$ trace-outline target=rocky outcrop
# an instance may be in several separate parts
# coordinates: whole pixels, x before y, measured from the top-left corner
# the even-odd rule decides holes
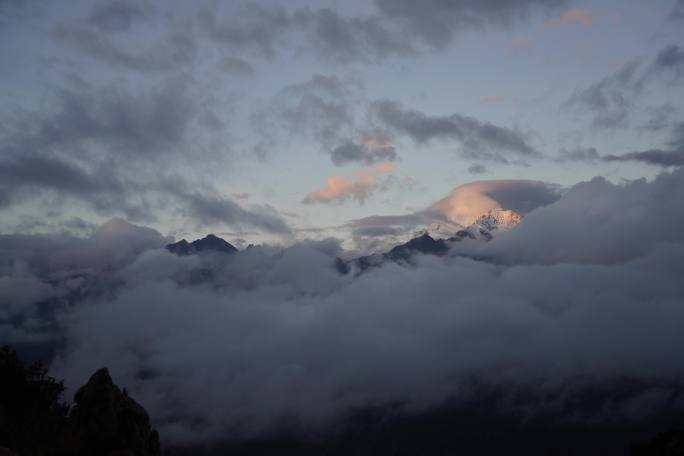
[[[106,455],[157,456],[161,453],[158,433],[151,428],[149,417],[144,408],[117,387],[113,382],[107,369],[103,368],[93,374],[87,384],[80,388],[75,395],[75,404],[69,416],[69,425],[73,454],[82,455]]]
[[[26,365],[10,347],[0,347],[0,456],[160,456],[159,435],[151,428],[149,417],[144,408],[114,384],[106,368],[98,370],[75,395],[75,405],[71,406],[61,400],[64,389],[63,383],[49,376],[46,369],[40,365]]]

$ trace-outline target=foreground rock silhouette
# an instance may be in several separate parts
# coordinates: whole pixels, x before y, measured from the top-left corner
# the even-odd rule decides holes
[[[68,418],[70,434],[76,443],[75,454],[86,454],[152,456],[160,455],[159,433],[151,428],[149,417],[144,408],[114,384],[107,369],[103,368],[92,375],[87,384],[80,388],[75,395],[75,404]]]
[[[116,386],[106,368],[98,370],[75,395],[75,405],[71,408],[60,399],[64,389],[63,383],[47,375],[47,370],[40,365],[26,366],[10,348],[0,348],[0,455],[41,456],[157,456],[161,455],[158,432],[151,428],[149,417],[143,407]]]

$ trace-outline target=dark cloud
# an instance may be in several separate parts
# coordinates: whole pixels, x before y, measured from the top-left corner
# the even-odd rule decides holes
[[[110,32],[121,32],[128,31],[136,20],[144,17],[150,13],[151,8],[144,1],[122,0],[108,0],[106,1],[97,3],[92,9],[88,17],[88,22],[101,29]]]
[[[669,45],[661,50],[647,67],[643,67],[640,61],[631,61],[625,64],[616,72],[585,88],[576,90],[561,106],[562,109],[572,109],[593,115],[591,123],[594,127],[610,129],[624,128],[629,126],[631,118],[639,107],[637,102],[644,89],[651,86],[659,81],[664,81],[670,84],[678,83],[684,76],[684,52],[678,45]],[[663,109],[651,108],[651,118],[646,123],[647,127],[650,124],[657,126],[663,121]]]
[[[395,148],[393,146],[371,147],[365,144],[358,144],[348,141],[334,148],[331,153],[331,159],[334,164],[339,166],[350,163],[362,163],[366,165],[370,165],[378,162],[389,161],[396,161],[398,158]]]
[[[316,11],[303,9],[296,11],[295,16],[300,22],[309,26],[312,46],[312,51],[323,60],[330,60],[339,62],[362,61],[378,61],[391,56],[404,57],[414,55],[418,53],[414,42],[406,34],[402,33],[386,21],[382,16],[360,17],[346,18],[329,9],[323,9]]]
[[[561,189],[558,185],[539,181],[519,180],[507,180],[498,185],[491,185],[491,188],[484,191],[484,194],[497,202],[502,208],[512,210],[520,214],[525,215],[538,208],[546,206],[558,201],[561,195]],[[498,181],[489,181],[495,183]]]
[[[671,139],[665,144],[666,148],[657,148],[640,151],[635,151],[620,155],[601,155],[594,147],[586,148],[581,148],[570,151],[563,150],[557,160],[558,162],[571,161],[593,161],[616,162],[635,162],[664,167],[678,167],[684,165],[684,123],[679,123],[671,130]]]
[[[166,16],[152,14],[152,7],[143,2],[135,2],[127,0],[117,0],[101,3],[95,6],[87,17],[71,18],[60,23],[54,28],[53,35],[80,55],[85,55],[110,67],[119,67],[124,69],[147,73],[160,73],[187,68],[195,59],[200,44],[190,29],[183,25],[170,22]],[[150,25],[132,31],[134,23],[147,21]],[[162,23],[152,24],[152,18],[156,18]],[[144,37],[137,36],[142,30],[146,31]]]
[[[216,6],[204,9],[200,15],[203,29],[207,30],[210,37],[223,45],[254,50],[265,56],[273,56],[278,49],[286,46],[307,48],[320,58],[340,62],[359,61],[376,61],[395,56],[402,57],[415,55],[425,49],[442,49],[451,43],[457,34],[468,28],[491,26],[507,26],[530,15],[534,11],[552,11],[563,5],[564,0],[519,0],[512,2],[492,2],[484,3],[472,1],[441,2],[434,1],[419,8],[407,1],[386,1],[380,0],[375,2],[376,10],[365,16],[345,16],[327,8],[318,9],[300,8],[289,10],[282,8],[269,8],[253,3],[243,3],[233,11],[227,12]]]
[[[114,89],[97,93],[65,91],[58,92],[58,103],[54,112],[17,114],[15,118],[6,120],[7,130],[0,143],[0,173],[3,177],[1,186],[5,204],[16,202],[15,198],[29,198],[40,196],[46,191],[85,202],[100,213],[109,214],[119,211],[134,219],[151,220],[143,193],[147,186],[134,179],[139,176],[133,164],[150,163],[159,156],[172,157],[187,140],[189,125],[194,111],[182,85],[173,83],[153,92],[140,95]]]
[[[498,0],[483,2],[475,0],[462,0],[448,1],[434,0],[418,3],[407,0],[374,0],[382,16],[393,19],[399,23],[404,33],[409,33],[432,48],[442,48],[450,44],[454,40],[454,36],[466,28],[492,26],[510,26],[515,22],[525,18],[535,11],[553,11],[567,3],[563,0],[518,0],[514,1]]]
[[[468,167],[467,171],[471,174],[483,174],[487,172],[487,167],[481,164],[472,164],[472,165]]]
[[[647,76],[661,75],[669,78],[670,82],[675,82],[684,78],[684,50],[681,46],[675,45],[669,45],[660,51],[654,59],[649,69]]]
[[[242,59],[235,57],[225,57],[220,64],[220,68],[230,74],[243,77],[255,76],[255,71],[250,63]]]
[[[355,86],[333,75],[314,75],[308,81],[289,85],[280,90],[270,101],[266,109],[259,111],[252,117],[253,125],[258,134],[259,142],[256,146],[257,150],[265,151],[292,138],[302,137],[315,140],[325,152],[329,152],[347,137],[354,136],[354,113],[355,103],[353,99]]]
[[[257,247],[229,256],[174,256],[160,248],[165,240],[156,232],[113,220],[88,239],[38,236],[0,236],[0,314],[13,317],[0,324],[1,339],[43,344],[46,337],[60,337],[52,372],[76,386],[95,368],[106,365],[149,411],[168,446],[263,435],[279,429],[284,416],[308,432],[333,424],[358,407],[393,404],[393,413],[422,413],[445,403],[456,404],[473,399],[472,381],[478,378],[510,395],[500,406],[528,421],[549,410],[574,410],[571,423],[604,424],[649,422],[665,404],[672,404],[672,394],[648,390],[640,397],[611,397],[609,406],[593,412],[576,409],[585,384],[613,391],[614,381],[666,381],[679,386],[684,371],[672,349],[684,343],[680,325],[684,285],[680,279],[684,257],[684,210],[678,200],[684,191],[684,170],[616,186],[600,178],[574,186],[558,200],[528,213],[521,225],[488,243],[460,242],[444,257],[416,256],[412,268],[388,263],[357,277],[339,274],[333,266],[340,253],[339,241],[306,242],[287,248]],[[41,305],[50,296],[69,305],[56,306],[52,330],[41,327]],[[363,226],[366,236],[390,233],[381,222]]]
[[[633,100],[637,93],[641,91],[642,86],[637,77],[637,73],[640,63],[636,61],[625,63],[617,72],[586,88],[575,91],[569,99],[563,103],[562,107],[578,109],[589,112],[593,114],[592,125],[601,128],[615,128],[627,126],[629,116],[634,107]]]
[[[374,119],[399,134],[407,135],[418,143],[424,143],[433,140],[457,140],[461,145],[461,154],[466,157],[503,163],[514,163],[527,159],[541,156],[529,143],[527,135],[520,131],[499,126],[470,117],[455,114],[448,116],[430,116],[422,112],[404,108],[399,103],[388,100],[381,100],[373,103],[371,112]]]
[[[223,11],[216,1],[200,9],[198,16],[201,27],[211,39],[223,45],[233,48],[256,51],[263,56],[272,56],[275,52],[275,48],[282,43],[284,37],[296,23],[290,12],[280,7],[268,7],[252,2],[241,2],[234,11]]]
[[[24,0],[0,0],[0,24],[5,28],[9,28],[15,24],[22,21],[34,18],[40,15],[40,11],[43,5],[38,1]]]
[[[127,190],[119,180],[110,174],[110,169],[103,167],[90,171],[71,163],[55,158],[31,155],[26,155],[5,156],[0,163],[0,176],[2,180],[0,187],[5,195],[4,204],[9,205],[15,203],[19,199],[32,196],[33,191],[50,191],[78,198],[83,198],[90,202],[95,209],[109,210],[112,205],[118,205],[120,198],[124,196]],[[126,211],[125,204],[120,208]]]
[[[680,112],[679,108],[669,103],[659,106],[647,108],[647,120],[644,124],[640,126],[640,129],[650,132],[654,132],[656,133],[668,129],[674,125],[676,118],[678,118]]]
[[[565,162],[584,161],[598,161],[601,157],[598,151],[595,147],[579,147],[572,149],[561,149],[560,154],[556,159],[556,161],[561,163]]]
[[[664,246],[668,243],[683,243],[683,235],[677,227],[684,222],[684,209],[675,202],[684,189],[684,170],[678,169],[670,173],[662,173],[652,184],[642,179],[623,185],[614,185],[601,178],[573,186],[557,203],[538,208],[529,214],[519,228],[501,235],[496,244],[484,249],[511,249],[505,254],[517,261],[541,262],[545,263],[566,261],[586,263],[609,264],[637,258],[658,245]],[[643,236],[654,224],[663,217],[671,221],[673,225],[659,226],[657,236]],[[524,251],[524,242],[534,242],[535,248]],[[612,211],[611,215],[606,218],[606,211]]]
[[[607,155],[603,157],[603,160],[607,162],[630,162],[630,161],[665,167],[676,166],[684,166],[684,150],[673,150],[651,149],[649,150],[633,152],[621,155]]]
[[[684,19],[684,0],[675,0],[675,3],[669,17],[670,20],[680,20]]]
[[[191,221],[199,226],[219,224],[225,224],[238,227],[244,226],[258,228],[270,233],[281,234],[289,234],[291,229],[275,209],[269,206],[254,206],[249,210],[244,208],[231,199],[213,194],[208,195],[195,192],[184,192],[177,189],[174,195],[182,202],[181,209]]]
[[[214,157],[200,155],[202,139],[212,135],[200,121],[207,111],[191,93],[191,89],[184,79],[173,79],[154,90],[141,93],[116,87],[101,91],[87,90],[65,90],[58,92],[58,103],[54,112],[18,114],[6,122],[6,133],[0,143],[0,202],[6,207],[28,200],[43,200],[49,196],[81,202],[102,215],[122,214],[132,220],[155,221],[158,214],[169,214],[171,207],[196,225],[225,224],[258,228],[273,233],[287,233],[288,229],[275,210],[265,207],[243,208],[229,198],[224,197],[206,182],[197,182],[193,176],[173,177],[177,166],[188,160],[196,170],[204,170],[197,158],[205,158],[209,163]]]

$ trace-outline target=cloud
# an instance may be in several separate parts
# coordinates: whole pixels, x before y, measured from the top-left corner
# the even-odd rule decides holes
[[[669,16],[669,19],[675,21],[684,19],[684,0],[676,0],[672,10]]]
[[[334,148],[331,153],[331,161],[338,166],[350,163],[359,162],[368,165],[380,162],[398,161],[398,157],[394,145],[385,139],[371,135],[366,135],[361,138],[360,144],[348,141]]]
[[[180,177],[176,177],[164,179],[161,185],[166,194],[175,199],[178,204],[176,210],[180,213],[189,221],[199,228],[218,224],[232,226],[240,228],[247,227],[260,229],[268,233],[290,235],[290,229],[287,223],[277,211],[269,205],[251,205],[246,209],[232,199],[224,196],[210,185],[203,188],[188,182]]]
[[[493,95],[485,97],[481,101],[481,103],[485,105],[495,104],[499,104],[504,103],[507,99],[507,97],[502,95]]]
[[[587,9],[573,9],[565,12],[559,18],[560,23],[564,24],[567,23],[577,22],[586,27],[590,27],[594,22],[594,18]]]
[[[472,164],[472,165],[468,167],[467,171],[471,174],[483,174],[487,172],[487,168],[484,165],[480,164]]]
[[[657,148],[639,151],[635,151],[619,155],[610,154],[608,155],[602,155],[593,147],[585,148],[581,148],[571,151],[563,151],[557,161],[561,162],[570,161],[588,161],[619,162],[636,162],[651,165],[665,167],[678,167],[684,165],[684,123],[679,123],[671,129],[671,139],[666,143],[665,148]]]
[[[354,123],[353,103],[352,99],[353,85],[349,84],[335,76],[323,75],[313,75],[310,80],[300,83],[289,85],[280,90],[271,101],[267,110],[257,114],[254,119],[255,128],[259,130],[260,135],[270,136],[272,141],[280,140],[279,130],[284,130],[290,135],[294,134],[312,138],[326,149],[330,149],[353,131]]]
[[[471,27],[506,26],[525,18],[535,11],[552,11],[562,6],[566,2],[553,0],[549,1],[529,0],[481,2],[474,0],[460,0],[448,2],[432,1],[427,4],[419,5],[409,0],[376,0],[376,4],[382,15],[396,21],[402,28],[405,33],[409,33],[432,48],[442,48],[450,44],[461,30]]]
[[[86,89],[81,91],[63,90],[56,92],[56,104],[52,110],[47,109],[43,112],[16,112],[2,120],[5,130],[0,143],[0,173],[3,177],[0,189],[6,207],[22,201],[44,199],[47,194],[82,202],[98,212],[107,215],[122,213],[131,218],[149,221],[154,218],[145,199],[146,193],[155,187],[155,180],[146,175],[146,171],[161,158],[168,167],[190,149],[196,119],[203,111],[189,95],[189,89],[184,80],[175,79],[162,84],[156,90],[143,93],[132,92],[116,86],[100,91]]]
[[[553,203],[560,197],[558,186],[538,181],[520,180],[490,180],[488,181],[476,181],[456,187],[447,197],[430,206],[426,211],[444,214],[450,221],[465,226],[474,223],[477,217],[497,207],[512,210],[523,215],[539,207]]]
[[[562,104],[562,108],[572,108],[584,110],[594,114],[592,124],[598,127],[611,129],[626,126],[631,112],[634,106],[633,98],[641,91],[642,87],[636,76],[640,63],[636,61],[632,61],[623,65],[617,72],[586,88],[575,91],[569,99]]]
[[[40,16],[40,4],[36,2],[32,2],[25,0],[4,0],[0,2],[0,25],[8,28],[22,21],[34,18]]]
[[[15,316],[0,326],[2,340],[24,330],[24,341],[47,334],[59,340],[51,372],[72,387],[81,384],[93,370],[104,365],[149,412],[167,445],[196,444],[273,435],[285,417],[306,435],[342,426],[349,411],[392,404],[392,415],[421,413],[467,404],[483,392],[470,386],[483,381],[500,399],[495,409],[511,413],[526,424],[556,409],[573,425],[586,424],[598,430],[628,422],[638,427],[661,414],[680,387],[684,371],[672,349],[684,343],[681,327],[683,286],[680,279],[684,257],[684,210],[678,200],[684,189],[684,170],[616,186],[601,178],[576,185],[552,203],[530,210],[522,224],[487,243],[459,243],[444,257],[417,256],[412,267],[388,263],[357,277],[339,274],[334,265],[341,246],[334,240],[300,243],[288,248],[258,247],[226,257],[175,256],[158,247],[164,239],[157,233],[114,220],[90,239],[37,236],[0,236],[0,310]],[[636,396],[599,393],[593,408],[580,406],[587,384],[597,391],[612,391],[619,380],[645,385]],[[41,304],[50,295],[67,305],[51,307],[56,314],[49,332],[41,331]],[[544,195],[539,186],[518,183],[504,185]],[[527,192],[517,192],[517,207],[530,207]],[[121,262],[103,261],[133,245]],[[494,184],[482,189],[491,198],[501,198]],[[667,392],[653,396],[660,387]]]
[[[683,238],[677,227],[684,221],[684,212],[675,201],[684,184],[684,170],[678,169],[670,173],[660,174],[654,182],[649,183],[643,178],[624,185],[614,185],[601,178],[579,184],[570,189],[557,203],[541,207],[530,213],[518,229],[508,232],[490,248],[498,250],[513,261],[552,263],[566,261],[577,263],[608,264],[627,261],[637,258],[659,245],[665,246],[669,243],[681,243]],[[659,225],[657,237],[643,236],[644,233],[655,226]],[[525,250],[523,246],[525,242],[534,242],[535,248]],[[661,227],[658,221],[662,216],[671,222]],[[612,211],[612,215],[606,218],[606,211]]]
[[[324,203],[334,203],[338,204],[350,200],[356,200],[359,204],[363,204],[367,198],[377,191],[382,190],[384,186],[384,182],[377,179],[383,174],[393,174],[397,166],[391,162],[380,162],[372,166],[356,171],[353,177],[338,176],[334,174],[328,177],[327,187],[317,191],[307,194],[301,202],[305,204]]]
[[[596,410],[577,407],[585,384],[608,389],[619,379],[658,385],[663,378],[679,386],[683,371],[671,349],[684,343],[680,326],[684,286],[679,279],[684,255],[684,215],[678,202],[684,175],[681,171],[659,176],[655,181],[615,185],[600,178],[575,186],[556,202],[533,210],[517,228],[487,244],[463,243],[458,247],[474,246],[473,255],[488,256],[492,261],[474,261],[454,253],[444,258],[418,256],[412,268],[389,263],[355,278],[340,274],[332,267],[340,245],[332,241],[299,244],[279,252],[254,249],[227,258],[176,257],[163,251],[145,251],[136,261],[114,272],[119,291],[80,305],[61,320],[66,340],[52,369],[70,385],[79,384],[94,369],[104,364],[150,412],[168,445],[270,435],[285,416],[305,433],[337,426],[349,410],[395,403],[394,413],[423,413],[449,402],[453,407],[479,394],[467,386],[479,378],[504,396],[498,406],[529,421],[552,409],[572,412],[572,423],[590,423],[594,426],[649,422],[671,400],[668,393],[646,406],[627,397],[599,396]],[[214,272],[199,282],[198,270]]]
[[[255,76],[255,71],[251,64],[244,60],[236,57],[225,57],[220,64],[220,69],[225,71],[230,74],[237,76],[246,77]]]
[[[93,7],[88,17],[88,22],[102,30],[110,32],[121,32],[128,31],[131,27],[133,22],[150,14],[151,7],[144,2],[125,0],[109,0],[102,2],[96,3]]]
[[[449,195],[421,210],[409,214],[366,217],[350,221],[346,226],[350,231],[356,245],[364,252],[386,250],[394,244],[405,242],[407,238],[416,234],[435,222],[446,225],[452,224],[454,232],[473,223],[477,217],[491,209],[499,207],[512,210],[520,214],[524,215],[541,206],[552,204],[561,197],[561,189],[556,185],[539,181],[519,180],[490,180],[488,181],[474,181],[454,188]]]
[[[95,5],[89,16],[69,18],[57,24],[52,33],[55,38],[79,56],[88,56],[95,62],[101,63],[108,67],[113,67],[144,73],[158,74],[186,68],[194,62],[198,51],[198,43],[195,38],[166,20],[166,15],[152,15],[152,7],[140,2],[122,1],[110,1]],[[147,22],[153,24],[146,27],[132,27],[139,22]]]
[[[57,92],[57,104],[51,112],[17,113],[4,120],[6,129],[0,143],[0,207],[8,209],[24,202],[44,202],[52,198],[85,204],[87,208],[105,216],[122,215],[134,221],[155,221],[158,215],[180,214],[186,221],[202,226],[213,224],[244,226],[262,229],[270,233],[287,234],[290,230],[274,209],[264,206],[244,208],[218,192],[210,182],[198,179],[185,171],[180,178],[175,169],[187,161],[191,162],[192,168],[201,172],[217,159],[203,152],[204,142],[213,137],[215,131],[201,121],[212,112],[193,93],[193,89],[185,79],[171,78],[154,90],[139,92],[116,86],[103,90],[63,90]]]
[[[251,194],[246,192],[241,192],[239,193],[233,193],[231,196],[236,199],[241,200],[248,200],[251,196]]]
[[[663,76],[668,76],[671,83],[684,79],[684,50],[681,46],[675,45],[669,45],[662,49],[656,56],[651,64],[646,76],[644,77]]]
[[[376,0],[373,7],[364,15],[344,15],[328,8],[301,7],[290,10],[283,8],[269,8],[253,3],[243,4],[227,13],[217,6],[203,9],[200,15],[202,27],[209,37],[225,46],[250,50],[270,58],[288,47],[304,48],[322,60],[345,63],[354,61],[373,62],[392,57],[409,57],[428,51],[445,48],[452,43],[460,32],[469,28],[507,26],[524,19],[536,11],[547,12],[555,10],[564,4],[563,0],[542,1],[538,0],[519,0],[512,2],[481,3],[470,0],[462,0],[454,2],[431,2],[418,9],[412,2]]]
[[[8,119],[6,126],[13,126],[2,142],[15,149],[28,149],[34,153],[40,153],[52,148],[64,153],[61,149],[71,150],[71,156],[77,156],[79,150],[94,144],[130,158],[143,159],[158,155],[171,154],[186,141],[194,117],[202,111],[190,94],[190,88],[186,80],[175,77],[159,85],[157,89],[141,93],[114,85],[102,90],[59,90],[55,92],[55,107],[47,112],[17,113],[14,119]],[[97,150],[93,150],[92,155],[98,157]]]
[[[560,163],[578,161],[598,161],[601,157],[598,151],[595,147],[578,147],[571,150],[566,149],[562,149],[559,156],[556,161]]]
[[[636,60],[625,63],[620,69],[600,81],[582,89],[575,90],[569,99],[561,104],[562,109],[573,109],[583,112],[593,114],[592,125],[601,128],[612,129],[629,127],[630,119],[638,108],[637,102],[644,89],[660,81],[664,81],[670,84],[679,83],[684,77],[684,52],[678,45],[670,45],[663,48],[653,59],[650,64],[644,67],[640,61]],[[653,113],[656,122],[663,116],[656,109]]]
[[[633,152],[621,155],[607,155],[603,157],[603,160],[607,162],[628,162],[630,161],[665,167],[678,166],[684,166],[684,150],[672,150],[650,149],[648,150]]]
[[[510,163],[540,156],[539,152],[529,143],[527,135],[520,131],[499,126],[470,117],[455,114],[448,116],[430,116],[420,111],[407,109],[396,102],[389,100],[379,100],[372,103],[371,112],[373,118],[396,133],[407,135],[418,143],[425,143],[434,140],[455,140],[462,144],[461,153],[464,157],[503,163]]]

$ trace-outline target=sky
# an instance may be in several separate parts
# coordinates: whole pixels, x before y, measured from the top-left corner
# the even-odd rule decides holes
[[[490,437],[479,444],[507,445],[496,436],[528,425],[531,445],[547,430],[568,434],[553,447],[574,454],[617,454],[575,437],[583,429],[618,446],[680,424],[684,411],[683,331],[684,311],[684,5],[683,1],[437,0],[180,2],[0,0],[0,345],[9,344],[28,360],[45,360],[55,378],[64,379],[67,399],[101,366],[147,410],[166,447],[188,445],[191,455],[206,445],[273,437],[282,431],[307,436],[333,435],[353,423],[354,412],[370,410],[401,418],[472,406],[486,412],[482,422],[469,418],[443,429]],[[499,205],[518,224],[485,240],[464,235],[442,243],[440,255],[413,253],[395,262],[378,254],[362,270],[359,255],[385,251],[436,219],[466,225]],[[176,255],[163,247],[174,240],[197,238],[215,232],[238,247],[240,252]],[[500,426],[503,415],[515,426]]]
[[[4,0],[0,2],[0,212],[0,230],[5,233],[67,232],[85,237],[106,220],[116,217],[153,227],[168,236],[195,238],[212,231],[241,246],[251,242],[287,243],[329,234],[349,241],[348,222],[374,216],[409,214],[430,206],[458,186],[477,180],[526,179],[556,184],[563,188],[600,175],[614,182],[653,177],[662,170],[681,163],[684,66],[684,6],[681,1],[569,1],[562,0],[468,1],[429,1],[419,6],[409,0],[259,2],[192,2]]]

